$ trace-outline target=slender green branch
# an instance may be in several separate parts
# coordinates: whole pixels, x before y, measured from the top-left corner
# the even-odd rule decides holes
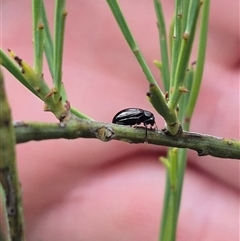
[[[179,102],[179,119],[182,124],[182,128],[186,131],[189,131],[191,115],[195,106],[195,102],[191,100],[193,97],[197,98],[200,87],[205,57],[207,33],[208,17],[209,3],[203,7],[205,12],[202,16],[202,22],[206,26],[202,26],[203,30],[200,34],[200,41],[198,58],[197,63],[199,62],[198,71],[194,70],[193,65],[187,72],[186,70],[190,55],[195,32],[197,19],[200,6],[200,1],[189,1],[187,0],[182,2],[183,14],[180,27],[185,29],[181,45],[180,53],[174,53],[175,49],[175,39],[173,39],[173,58],[175,57],[177,61],[172,60],[172,65],[177,64],[175,69],[173,66],[172,73],[172,79],[171,80],[173,93],[170,94],[169,108],[172,110],[176,108]],[[168,240],[175,241],[175,235],[177,227],[177,223],[180,207],[185,170],[187,161],[187,149],[179,149],[177,157],[177,171],[173,173],[174,165],[170,165],[170,168],[167,168],[167,175],[163,215],[162,219],[160,240],[164,241]],[[173,187],[172,182],[169,176],[175,176],[176,180],[176,187],[174,184],[174,190],[172,190]],[[175,24],[181,21],[177,18],[179,14],[175,15]],[[178,4],[178,0],[176,0],[176,7],[175,14],[179,7]],[[171,156],[171,147],[168,156]],[[181,35],[182,30],[177,33]],[[192,90],[196,87],[195,91]],[[172,219],[172,222],[168,221]]]
[[[184,180],[185,168],[187,160],[187,149],[176,149],[178,150],[173,152],[174,148],[169,148],[168,157],[170,165],[167,169],[166,181],[165,190],[165,196],[163,205],[162,210],[163,208],[163,213],[161,223],[161,230],[159,238],[160,241],[175,241],[177,226],[178,216],[180,205],[182,189],[183,181]],[[178,114],[180,122],[183,123],[182,128],[184,130],[188,130],[186,126],[189,122],[188,123],[184,122],[185,118],[185,110],[188,103],[189,93],[184,93],[180,100]],[[187,73],[185,82],[186,84],[186,88],[191,92],[191,86],[193,82],[194,70],[192,65]]]
[[[42,75],[43,59],[43,31],[44,27],[42,19],[42,4],[43,4],[41,0],[32,0],[32,4],[33,22],[33,33],[34,53],[34,63],[33,68],[37,75],[40,76]]]
[[[22,143],[34,140],[59,139],[59,138],[74,139],[82,137],[83,138],[97,138],[104,141],[113,140],[119,140],[132,143],[143,143],[145,140],[145,128],[143,127],[135,128],[113,124],[92,121],[83,119],[81,120],[76,119],[71,121],[68,123],[51,123],[29,122],[19,122],[15,123],[16,141],[18,143]],[[190,132],[184,132],[180,135],[174,136],[169,136],[160,131],[149,130],[147,136],[147,140],[149,144],[183,148],[188,148],[197,151],[199,156],[209,155],[224,158],[231,158],[236,159],[240,158],[240,145],[239,141],[235,140],[222,138]]]
[[[107,0],[107,2],[119,26],[130,48],[136,57],[146,77],[149,82],[149,84],[154,84],[152,85],[158,86],[158,85],[149,68],[137,44],[132,35],[126,22],[119,6],[116,0]]]
[[[174,110],[177,106],[181,95],[183,93],[182,89],[184,86],[184,81],[188,64],[195,34],[197,20],[201,4],[200,1],[192,0],[189,8],[187,24],[186,29],[183,35],[183,38],[181,42],[181,48],[179,53],[178,60],[176,68],[176,72],[173,77],[174,77],[173,84],[174,82],[174,87],[171,94],[170,95],[168,106],[169,106],[170,110]]]
[[[44,3],[42,3],[42,7],[43,7],[42,11],[43,17],[42,15],[44,27],[44,50],[46,57],[48,65],[52,77],[53,79],[54,73],[54,62],[53,51],[54,53],[53,46],[53,41],[51,35],[48,21],[47,17]]]
[[[150,85],[149,92],[147,95],[149,98],[149,100],[154,107],[160,115],[164,117],[164,118],[168,125],[169,124],[168,130],[174,129],[178,119],[176,113],[174,113],[170,112],[170,111],[167,105],[166,106],[166,101],[159,91],[159,89],[154,85]],[[173,127],[170,126],[173,125]],[[178,128],[177,129],[178,131]]]
[[[21,71],[17,65],[13,62],[11,58],[0,49],[0,65],[4,66],[13,76],[17,79],[28,89],[37,96],[38,96],[38,94],[36,90],[33,87],[24,77]]]
[[[61,121],[65,120],[69,118],[69,110],[70,106],[69,102],[65,103],[64,104],[61,98],[58,102],[55,102],[53,98],[54,92],[54,91],[49,88],[42,75],[41,76],[37,75],[35,71],[31,68],[31,66],[22,59],[17,56],[14,52],[10,51],[10,54],[19,65],[22,69],[21,74],[22,76],[25,80],[31,87],[39,98],[44,101],[45,104],[44,109],[46,111],[51,111],[56,117],[58,119]]]
[[[3,78],[0,69],[0,117],[1,115],[0,124],[0,180],[1,184],[5,192],[6,199],[7,213],[9,223],[11,240],[15,240],[24,241],[24,226],[22,204],[21,193],[18,175],[17,171],[15,149],[15,137],[14,130],[11,119],[10,107],[9,107],[4,90]]]
[[[168,241],[175,241],[177,228],[177,221],[178,219],[176,218],[178,213],[177,206],[177,183],[178,153],[178,149],[176,148],[169,148],[167,162],[168,162],[167,169],[166,181],[165,192],[165,197],[163,207],[163,212],[161,226],[161,232],[159,238],[159,240]]]
[[[93,119],[85,114],[81,112],[79,112],[76,108],[72,107],[71,106],[70,110],[72,114],[78,118],[83,119],[92,120],[93,122]]]
[[[6,194],[4,189],[1,183],[1,175],[0,177],[0,219],[1,223],[0,228],[0,240],[3,241],[11,241],[10,234],[10,230],[8,218],[7,209],[7,203]]]
[[[181,198],[183,187],[185,172],[187,161],[187,149],[179,149],[178,152],[178,158],[177,163],[178,161],[177,186],[176,188],[177,190],[176,207],[177,211],[176,215],[176,219],[178,219],[178,216],[180,208]],[[186,93],[181,97],[179,107],[180,109],[179,114],[180,122],[181,120],[183,130],[188,131],[189,131],[190,125],[190,121],[186,121],[186,110],[188,105],[190,104],[189,99],[189,93]],[[188,89],[190,93],[191,92],[195,73],[193,66],[192,64],[191,66],[187,73],[185,82],[186,84],[186,89]]]
[[[186,82],[186,86],[189,90],[189,94],[185,95],[183,99],[186,102],[182,106],[184,109],[182,117],[183,129],[188,131],[190,126],[190,122],[196,103],[200,89],[200,88],[204,66],[206,49],[209,13],[210,4],[210,0],[204,0],[203,5],[203,10],[201,18],[201,26],[199,35],[200,39],[198,49],[198,54],[196,67],[196,71],[193,71],[193,67],[191,67],[188,73]],[[178,192],[178,213],[180,208],[181,198],[184,176],[187,160],[187,149],[179,150],[179,161],[178,180],[178,184],[177,188]]]
[[[163,204],[162,209],[161,223],[159,237],[159,241],[164,240],[164,238],[167,234],[168,233],[167,231],[169,227],[168,228],[169,223],[168,218],[169,220],[170,212],[170,199],[171,193],[170,195],[171,189],[171,187],[169,174],[169,170],[167,167],[166,171],[165,184],[165,188]]]
[[[162,66],[161,68],[162,78],[164,86],[165,92],[169,90],[170,77],[169,60],[168,54],[167,39],[166,31],[164,13],[163,15],[162,5],[160,1],[161,0],[154,0],[154,4],[157,17],[157,20],[159,32],[159,38],[161,54],[161,58]]]
[[[195,72],[194,65],[191,65],[189,69],[188,69],[185,77],[185,81],[186,92],[181,96],[179,104],[179,119],[183,126],[185,122],[186,120],[186,110],[189,104],[190,104],[189,101],[190,94],[192,91],[192,87],[194,79]],[[185,131],[186,129],[182,126]]]
[[[177,66],[177,64],[179,60],[179,55],[182,39],[182,0],[176,0],[175,2],[175,6],[173,30],[172,43],[172,57],[171,72],[170,87],[169,92],[171,93],[172,88],[176,85],[175,80],[177,78],[175,78]]]
[[[197,58],[195,76],[194,75],[193,85],[190,93],[189,102],[186,112],[186,119],[189,120],[191,119],[193,113],[198,97],[202,80],[203,71],[204,69],[205,57],[207,41],[208,23],[209,18],[210,0],[204,0],[203,6],[203,10],[201,20],[201,24],[199,36],[200,38],[198,49],[198,54]]]
[[[186,0],[182,1],[182,26],[184,30],[186,28],[187,20],[188,10],[190,3],[191,0]]]
[[[65,0],[56,0],[55,13],[54,34],[54,80],[55,94],[54,98],[57,103],[60,99],[61,93],[62,71],[62,67],[63,47],[64,37],[65,21],[67,13],[65,7]]]

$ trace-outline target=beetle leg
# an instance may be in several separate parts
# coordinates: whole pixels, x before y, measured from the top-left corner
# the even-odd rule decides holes
[[[145,134],[144,143],[148,143],[147,138],[147,129],[148,129],[146,124],[144,122],[145,130]]]
[[[138,124],[135,124],[131,126],[134,128],[138,127]]]
[[[152,129],[156,131],[158,131],[158,127],[157,127],[156,123],[154,123],[154,127],[152,128],[151,126],[151,130]]]

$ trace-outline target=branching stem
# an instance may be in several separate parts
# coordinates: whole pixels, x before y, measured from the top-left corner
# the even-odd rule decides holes
[[[145,128],[141,127],[133,128],[131,127],[92,121],[83,119],[81,120],[76,119],[68,123],[53,123],[31,122],[18,122],[14,124],[15,128],[16,138],[16,143],[22,143],[34,140],[58,139],[63,138],[67,139],[86,138],[97,138],[103,141],[119,140],[131,143],[145,143]],[[152,130],[148,130],[147,136],[147,140],[149,144],[159,145],[172,147],[187,148],[197,151],[199,156],[209,155],[222,158],[240,159],[240,142],[236,140],[216,137],[208,135],[185,131],[181,134],[176,136],[168,136],[162,131]]]

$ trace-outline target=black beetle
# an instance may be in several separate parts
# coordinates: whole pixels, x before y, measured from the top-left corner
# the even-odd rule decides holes
[[[112,123],[118,124],[121,125],[131,125],[129,126],[136,125],[140,125],[142,122],[146,129],[146,134],[145,138],[147,138],[147,125],[151,125],[152,126],[149,128],[154,129],[151,127],[155,126],[156,126],[155,119],[154,115],[150,112],[139,108],[128,108],[118,112],[114,117],[112,121]]]

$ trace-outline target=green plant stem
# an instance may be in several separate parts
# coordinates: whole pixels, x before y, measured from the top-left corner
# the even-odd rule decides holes
[[[172,43],[172,58],[171,71],[171,75],[169,92],[170,94],[172,89],[176,84],[175,83],[175,77],[177,66],[177,64],[179,60],[179,54],[181,45],[182,37],[182,0],[175,0],[175,6],[174,19],[173,30]]]
[[[187,93],[180,101],[180,113],[179,117],[182,124],[183,129],[188,131],[190,126],[190,120],[193,112],[200,87],[205,57],[206,47],[206,41],[209,11],[209,0],[206,4],[205,0],[203,9],[202,22],[200,34],[199,48],[197,61],[198,65],[196,71],[193,71],[191,68],[188,72],[186,78],[187,88],[191,92],[190,97]],[[182,191],[187,160],[187,149],[180,149],[178,153],[178,165],[177,182],[176,195],[174,200],[175,202],[176,212],[171,212],[167,206],[166,211],[167,209],[165,216],[173,214],[176,221],[178,218],[180,207]],[[171,191],[167,192],[167,190],[165,195],[170,196],[166,200],[171,198],[172,194]],[[168,235],[165,235],[162,240],[168,240]],[[164,226],[163,226],[164,230],[163,231],[163,235],[168,229]],[[173,229],[171,232],[174,232],[174,226]]]
[[[159,240],[162,241],[175,241],[176,236],[177,224],[177,218],[178,214],[177,205],[177,183],[178,175],[177,171],[178,167],[178,159],[177,161],[178,155],[178,149],[176,148],[169,148],[168,155],[168,160],[169,164],[167,167],[167,171],[165,189],[162,218],[160,232]]]
[[[175,241],[176,235],[176,231],[177,219],[175,219],[176,214],[176,190],[172,190],[171,187],[169,177],[170,176],[166,175],[167,177],[165,188],[163,212],[162,216],[161,229],[160,228],[161,231],[159,236],[159,240],[162,241]]]
[[[97,133],[102,128],[110,129],[114,134],[107,140],[119,140],[131,143],[144,143],[146,138],[145,137],[146,131],[144,127],[135,128],[113,124],[98,122],[82,119],[75,119],[68,123],[52,123],[30,122],[19,122],[15,123],[16,141],[18,143],[22,143],[33,140],[60,139],[58,138],[74,139],[82,137],[83,138],[98,138]],[[174,136],[169,136],[160,131],[149,130],[147,134],[147,140],[149,144],[173,147],[188,148],[197,151],[199,156],[209,155],[217,157],[225,158],[240,159],[240,142],[236,140],[216,137],[192,132],[184,132],[180,135]]]
[[[178,149],[174,152],[170,147],[168,153],[169,163],[171,159],[171,164],[167,171],[167,175],[166,182],[164,203],[163,210],[163,214],[161,224],[160,240],[164,241],[169,240],[175,240],[176,235],[177,223],[180,205],[185,171],[187,160],[187,149]],[[189,130],[189,123],[184,122],[185,118],[185,110],[188,104],[189,93],[184,93],[180,100],[179,107],[179,119],[181,123],[185,123],[182,126],[183,130]],[[186,81],[186,87],[190,92],[193,81],[194,75],[194,70],[192,65],[187,73],[185,83]],[[169,227],[168,220],[171,216],[172,223]],[[173,203],[170,203],[169,200],[172,200]]]
[[[203,6],[203,10],[201,20],[200,34],[200,38],[198,50],[198,55],[197,59],[196,70],[192,76],[192,71],[190,68],[189,77],[190,77],[186,83],[192,85],[187,87],[190,91],[190,96],[187,96],[186,101],[187,104],[184,105],[186,109],[185,111],[184,118],[182,118],[183,128],[184,130],[189,131],[190,127],[190,123],[196,103],[200,89],[202,77],[204,67],[206,48],[207,38],[208,24],[209,16],[210,0],[204,0]],[[178,192],[177,194],[178,206],[178,213],[180,208],[182,189],[184,180],[184,175],[186,167],[187,159],[187,150],[182,148],[179,152],[179,156],[178,161],[179,165],[178,176],[178,184],[177,188]]]
[[[5,192],[1,183],[1,180],[0,183],[0,219],[1,223],[0,228],[0,240],[3,241],[11,241],[10,234],[10,230],[8,218],[7,212],[7,208],[6,204],[7,202]]]
[[[191,0],[185,0],[183,1],[182,2],[182,28],[184,29],[186,28],[187,20],[188,10],[190,3]]]
[[[149,84],[154,84],[152,85],[158,86],[158,85],[149,68],[137,44],[132,35],[126,22],[119,6],[116,0],[107,0],[107,2],[119,26],[130,48],[134,54],[140,65],[146,77],[149,82]]]
[[[207,41],[208,24],[209,18],[210,0],[204,0],[203,6],[203,10],[202,14],[200,32],[199,34],[200,38],[199,39],[198,54],[197,58],[195,76],[193,82],[194,83],[190,93],[189,102],[189,104],[186,111],[186,119],[190,120],[193,114],[198,97],[202,80],[203,71],[204,69],[205,57]]]
[[[192,87],[194,79],[195,71],[193,65],[191,65],[187,72],[185,77],[185,81],[186,89],[188,92],[184,93],[183,94],[180,99],[179,106],[179,119],[182,124],[184,124],[186,120],[186,110],[189,104],[190,104],[189,101],[190,94],[192,90]],[[186,130],[183,126],[181,127],[185,130]]]
[[[28,89],[34,94],[37,96],[38,96],[38,93],[34,89],[23,76],[21,71],[17,65],[13,62],[11,58],[0,49],[0,64],[3,66],[17,79]]]
[[[33,33],[34,53],[34,63],[33,68],[36,73],[39,77],[42,75],[43,59],[43,29],[44,27],[42,19],[42,1],[40,0],[32,0],[32,4],[33,22]]]
[[[176,207],[177,212],[176,215],[176,219],[178,219],[179,212],[180,208],[182,194],[184,179],[185,175],[185,171],[187,162],[187,149],[179,149],[178,156],[178,177],[177,188]]]
[[[160,115],[163,116],[167,124],[169,125],[167,129],[172,133],[177,133],[178,129],[178,126],[175,124],[178,123],[178,119],[175,110],[174,112],[170,112],[170,111],[163,96],[162,95],[157,86],[153,85],[150,85],[149,92],[148,94],[149,100]],[[170,126],[173,125],[173,127]]]
[[[60,99],[61,93],[62,71],[62,67],[63,49],[64,35],[65,21],[67,13],[65,9],[65,0],[56,0],[55,12],[54,31],[54,82],[55,93],[54,98],[57,103]]]
[[[14,241],[24,241],[24,223],[22,207],[22,203],[20,187],[16,164],[15,145],[15,140],[14,129],[12,123],[10,109],[6,97],[6,95],[4,90],[3,77],[0,69],[0,117],[0,121],[0,177],[0,182],[4,189],[7,202],[7,212],[9,224],[11,240]]]
[[[200,1],[192,0],[190,4],[186,29],[184,33],[183,38],[181,42],[181,46],[179,54],[176,69],[176,73],[172,76],[174,77],[173,84],[174,82],[174,87],[170,96],[168,104],[170,110],[172,110],[176,109],[177,105],[178,105],[179,99],[182,93],[181,89],[184,85],[184,81],[189,60],[193,42],[195,34],[197,20],[201,4],[200,5]]]
[[[42,3],[42,15],[44,26],[44,50],[46,57],[49,69],[53,80],[54,74],[54,62],[53,51],[54,53],[53,46],[53,41],[51,35],[48,21],[47,17],[44,3]]]
[[[81,112],[79,112],[76,108],[72,107],[71,108],[70,110],[73,115],[80,119],[84,119],[93,121],[94,120],[90,117]]]
[[[161,67],[162,78],[164,86],[165,92],[169,90],[170,78],[169,59],[168,55],[167,38],[166,31],[164,13],[163,15],[162,5],[160,1],[161,0],[154,0],[154,4],[156,13],[158,26],[159,32],[159,40],[160,44],[162,68]]]

